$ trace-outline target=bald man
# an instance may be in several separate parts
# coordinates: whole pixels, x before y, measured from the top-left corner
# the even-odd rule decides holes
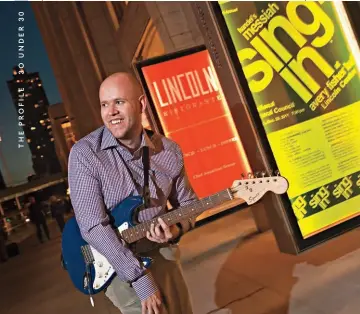
[[[138,220],[141,222],[150,220],[166,212],[167,200],[174,207],[185,206],[197,200],[196,196],[190,185],[185,171],[183,157],[180,147],[174,142],[159,134],[148,135],[141,125],[141,116],[146,107],[146,100],[140,85],[132,75],[125,73],[115,73],[104,80],[100,87],[99,94],[101,115],[104,125],[79,141],[73,146],[69,158],[69,169],[68,174],[71,199],[78,224],[84,239],[104,256],[114,268],[117,275],[106,291],[106,295],[123,314],[192,314],[191,303],[178,258],[178,247],[171,244],[177,243],[182,235],[193,227],[194,220],[187,220],[169,227],[159,218],[157,225],[152,224],[146,240],[139,247],[147,251],[146,255],[151,257],[155,260],[147,271],[142,265],[131,250],[123,244],[110,225],[108,212],[127,197],[133,195],[141,195],[144,182],[142,155],[144,147],[149,147],[150,169],[149,173],[150,207],[139,212]],[[161,250],[154,244],[161,243]]]

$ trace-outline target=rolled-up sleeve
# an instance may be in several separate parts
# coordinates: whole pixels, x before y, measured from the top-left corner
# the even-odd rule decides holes
[[[145,270],[139,260],[136,258],[131,250],[125,247],[109,223],[109,218],[106,212],[97,170],[92,161],[92,153],[91,149],[83,146],[79,149],[78,145],[74,145],[69,156],[68,177],[71,201],[74,209],[76,219],[80,229],[83,238],[101,254],[105,257],[113,267],[121,280],[126,281],[134,281],[132,285],[140,299],[144,300],[157,291],[157,287],[151,273],[143,274]]]

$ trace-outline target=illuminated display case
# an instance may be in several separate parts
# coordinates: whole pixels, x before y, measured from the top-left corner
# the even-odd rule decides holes
[[[240,179],[242,173],[247,174],[251,169],[238,133],[209,54],[205,47],[201,46],[179,52],[150,59],[137,63],[136,67],[149,101],[151,116],[156,129],[179,144],[184,154],[185,167],[191,184],[200,199],[214,194],[231,186],[234,180]],[[242,201],[236,200],[206,212],[197,218],[200,220],[218,212],[238,205]]]
[[[270,160],[277,165],[282,175],[288,179],[290,185],[287,195],[282,196],[281,200],[299,252],[347,231],[359,225],[360,221],[360,147],[359,143],[360,131],[360,95],[358,91],[360,87],[359,69],[360,61],[359,46],[342,2],[245,2],[221,1],[208,4],[215,20],[246,97],[248,106]]]

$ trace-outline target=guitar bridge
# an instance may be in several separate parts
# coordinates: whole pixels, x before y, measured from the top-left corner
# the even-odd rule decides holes
[[[84,258],[85,263],[88,265],[94,263],[95,260],[93,254],[89,245],[86,245],[81,247],[81,251]]]

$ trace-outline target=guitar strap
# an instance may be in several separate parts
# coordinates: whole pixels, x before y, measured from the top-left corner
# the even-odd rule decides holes
[[[149,147],[144,145],[143,150],[143,158],[142,158],[144,174],[143,197],[144,201],[144,208],[149,208],[150,206],[150,199],[149,178],[150,160],[149,151]],[[154,131],[148,129],[144,129],[146,133],[150,140],[151,140],[154,135]]]
[[[142,195],[144,203],[144,208],[149,208],[150,204],[150,197],[149,178],[150,160],[149,151],[149,147],[145,145],[142,149],[142,159],[143,169],[144,183],[142,189]],[[136,182],[136,181],[132,172],[125,161],[124,160],[120,153],[117,151],[118,154],[134,183],[134,184],[139,186],[140,184]],[[146,129],[144,129],[150,139],[151,139],[154,134],[154,132],[150,130]]]
[[[149,155],[149,150],[148,146],[144,146],[143,149],[143,154],[142,158],[144,174],[143,194],[144,204],[144,208],[149,208],[150,206],[150,198],[149,179],[149,162],[150,164]]]

